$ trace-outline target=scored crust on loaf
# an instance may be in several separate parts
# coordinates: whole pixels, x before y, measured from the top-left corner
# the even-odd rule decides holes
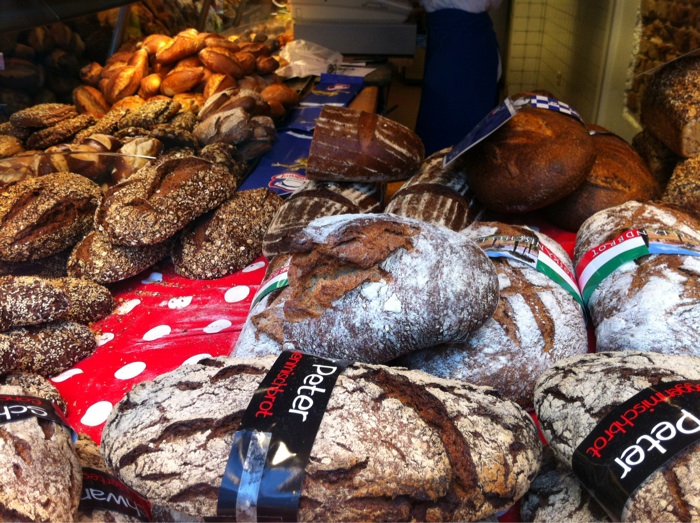
[[[436,378],[423,373],[380,366],[353,364],[338,377],[313,445],[302,486],[298,520],[349,521],[474,520],[508,507],[525,492],[539,465],[541,449],[534,427],[526,412],[488,389]],[[109,466],[127,484],[153,501],[198,517],[215,516],[219,488],[235,432],[250,398],[275,358],[248,359],[219,358],[181,367],[152,381],[139,384],[114,408],[103,430],[101,449]]]

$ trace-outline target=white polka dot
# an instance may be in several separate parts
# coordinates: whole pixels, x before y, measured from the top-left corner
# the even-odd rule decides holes
[[[207,353],[202,353],[204,354],[199,354],[192,356],[184,361],[182,364],[183,365],[195,364],[201,360],[205,358],[209,358],[213,356]]]
[[[227,290],[224,296],[225,301],[228,303],[234,303],[242,301],[247,298],[250,293],[249,287],[245,286],[236,286]]]
[[[250,264],[243,269],[242,268],[242,272],[246,273],[248,272],[252,272],[254,271],[265,267],[265,263],[261,261]]]
[[[224,319],[220,319],[215,321],[204,327],[203,331],[206,333],[216,333],[221,331],[231,326],[232,322]]]
[[[127,314],[133,310],[137,306],[142,302],[138,299],[132,299],[122,303],[114,312],[119,315],[123,315]]]
[[[81,419],[81,423],[86,426],[94,427],[104,423],[107,419],[113,407],[112,403],[105,401],[99,401],[89,407]]]
[[[137,376],[145,370],[146,366],[144,362],[137,361],[128,364],[122,367],[114,373],[114,378],[122,380],[127,380],[133,378]]]
[[[141,283],[145,284],[152,283],[162,282],[162,273],[156,272],[152,272],[146,279],[141,281]]]
[[[70,378],[76,375],[82,374],[84,371],[78,368],[72,368],[74,369],[69,369],[56,376],[52,377],[51,381],[59,383],[65,381]]]
[[[114,339],[115,335],[113,333],[109,332],[104,332],[106,333],[102,333],[95,336],[97,346],[99,347],[104,345],[110,341]]]
[[[168,302],[168,308],[173,309],[182,309],[190,305],[192,301],[193,297],[191,296],[183,296],[181,297],[177,297],[171,298]]]
[[[171,328],[167,325],[160,325],[151,329],[143,336],[143,340],[148,341],[153,341],[160,338],[166,336],[171,333]]]

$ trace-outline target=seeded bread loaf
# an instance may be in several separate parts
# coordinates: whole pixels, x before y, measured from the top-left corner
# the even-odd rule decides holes
[[[663,203],[677,206],[699,217],[700,217],[700,157],[695,156],[679,162],[674,169],[663,194],[662,201]]]
[[[288,274],[290,285],[266,296],[252,309],[232,355],[243,357],[279,353],[283,346],[326,357],[334,357],[373,363],[384,363],[412,351],[452,341],[463,341],[494,312],[498,299],[498,286],[495,268],[480,248],[464,236],[441,226],[388,214],[330,216],[313,221],[293,240]]]
[[[700,379],[700,359],[690,356],[676,356],[649,352],[624,351],[615,353],[586,354],[561,361],[546,372],[538,381],[535,392],[535,407],[542,431],[559,461],[570,466],[574,451],[604,417],[613,408],[650,386],[666,381]],[[629,498],[622,513],[622,521],[693,521],[700,518],[700,485],[692,471],[700,465],[700,453],[696,442],[672,458],[651,474]]]
[[[376,521],[477,520],[509,506],[524,493],[538,468],[541,449],[533,424],[524,411],[488,389],[440,379],[419,372],[355,363],[339,376],[312,447],[310,461],[306,467],[299,504],[299,521]],[[101,448],[109,466],[128,485],[154,501],[195,516],[214,516],[220,484],[237,427],[251,397],[275,358],[241,359],[220,358],[183,366],[150,382],[139,383],[113,410],[103,430]]]
[[[532,407],[532,396],[536,379],[550,366],[561,359],[589,351],[583,309],[567,290],[548,276],[517,260],[501,257],[491,259],[498,274],[500,297],[496,312],[464,342],[446,344],[411,353],[399,360],[398,364],[428,372],[442,378],[457,379],[474,384],[493,387],[505,397],[525,407]],[[556,242],[544,235],[523,227],[494,222],[477,222],[461,232],[471,239],[495,235],[512,236],[523,236],[536,239],[549,248],[573,272],[568,255]]]
[[[588,307],[595,331],[597,351],[639,350],[673,354],[700,355],[700,348],[697,343],[700,335],[700,258],[675,254],[653,254],[624,263],[600,283],[590,296]],[[617,237],[630,228],[655,230],[660,229],[672,230],[693,241],[700,242],[700,223],[691,215],[668,206],[649,203],[629,202],[597,213],[583,224],[577,235],[575,250],[576,263],[590,250]]]
[[[77,510],[81,491],[80,464],[72,444],[70,433],[65,427],[33,417],[0,425],[0,473],[3,485],[0,491],[0,521],[72,521]],[[20,378],[0,378],[0,395],[33,396],[53,400],[58,391],[46,380],[40,380],[35,376],[28,381]]]

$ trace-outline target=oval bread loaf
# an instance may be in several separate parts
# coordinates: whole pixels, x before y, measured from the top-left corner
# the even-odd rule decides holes
[[[376,521],[477,520],[509,506],[524,493],[538,469],[541,447],[528,413],[488,389],[433,377],[423,373],[381,366],[354,364],[339,375],[317,434],[305,472],[299,504],[299,521]],[[220,358],[204,360],[135,386],[113,410],[103,430],[101,448],[107,462],[124,483],[145,495],[151,501],[199,517],[215,515],[220,484],[237,427],[250,399],[275,358],[253,359]]]
[[[570,466],[574,451],[611,409],[651,386],[665,381],[700,380],[700,359],[695,357],[667,355],[649,352],[623,351],[614,353],[585,354],[559,362],[542,375],[535,388],[535,406],[540,426],[557,459]],[[693,521],[700,518],[700,484],[693,472],[700,464],[700,453],[696,442],[666,462],[651,474],[628,499],[622,514],[622,521]]]

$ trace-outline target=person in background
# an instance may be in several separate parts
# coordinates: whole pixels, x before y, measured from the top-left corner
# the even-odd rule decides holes
[[[497,40],[491,19],[487,11],[498,8],[502,0],[420,0],[427,14],[427,43],[420,104],[415,130],[424,143],[427,155],[444,148],[456,144],[498,104],[498,81],[500,77],[500,59]]]

